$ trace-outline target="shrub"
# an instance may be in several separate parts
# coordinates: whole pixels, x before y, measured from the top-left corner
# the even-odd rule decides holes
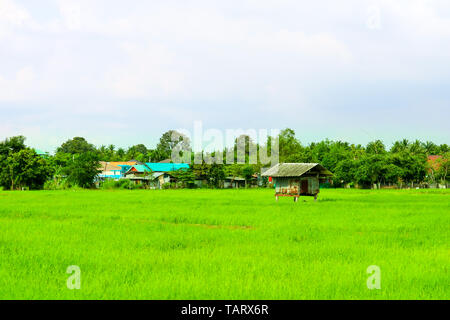
[[[61,180],[49,180],[44,183],[44,190],[64,190],[69,189],[74,187],[76,186],[73,186],[65,179]]]
[[[136,185],[130,180],[126,179],[114,180],[108,180],[110,179],[103,181],[101,185],[101,188],[106,190],[115,189],[131,189],[129,190],[137,189],[141,189],[145,187],[142,185]]]

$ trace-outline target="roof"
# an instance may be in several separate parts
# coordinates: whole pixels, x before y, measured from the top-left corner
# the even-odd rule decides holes
[[[137,172],[150,172],[151,170],[145,165],[134,165],[128,170],[133,170],[131,169],[135,168]]]
[[[321,176],[332,176],[333,174],[328,170],[321,165],[317,163],[279,163],[273,167],[263,173],[262,176],[275,177],[298,177],[308,172],[315,167],[319,171]]]
[[[146,163],[145,165],[153,171],[158,172],[164,172],[175,171],[181,169],[189,169],[189,164],[183,163]]]
[[[34,149],[35,153],[39,155],[47,155],[50,153],[41,150],[39,149]]]
[[[166,159],[164,160],[157,162],[159,163],[170,163],[173,161],[170,159]]]
[[[160,176],[166,174],[163,172],[156,172],[152,174],[152,177],[155,179],[159,177]]]
[[[118,166],[123,165],[130,165],[130,166],[138,164],[137,161],[125,161],[123,162],[109,162],[110,164]]]
[[[100,161],[100,169],[103,171],[118,171],[122,170],[122,168],[118,166],[113,164],[114,163],[108,162]]]
[[[245,178],[241,177],[236,177],[228,176],[230,177],[226,177],[225,180],[240,181],[245,181]]]

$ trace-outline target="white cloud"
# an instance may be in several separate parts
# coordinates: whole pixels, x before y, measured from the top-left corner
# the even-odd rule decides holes
[[[11,101],[20,100],[24,99],[32,93],[32,88],[34,84],[35,74],[32,67],[26,66],[18,70],[12,78],[5,78],[0,75],[0,101]]]
[[[371,105],[389,89],[397,92],[381,103],[380,108],[404,106],[421,91],[413,89],[449,85],[450,69],[443,67],[450,63],[450,2],[442,0],[365,0],[300,2],[293,0],[272,1],[266,0],[217,1],[203,0],[183,1],[169,0],[161,2],[135,1],[131,3],[109,0],[42,0],[39,5],[10,0],[0,0],[0,111],[12,102],[38,111],[51,110],[52,117],[85,117],[111,113],[121,114],[138,109],[144,117],[166,119],[173,115],[173,128],[199,117],[211,119],[219,126],[241,115],[265,125],[275,119],[281,126],[290,125],[302,116],[322,114],[321,121],[333,123],[333,111],[350,120],[358,115],[364,119],[364,108],[355,107],[356,97],[363,97],[366,104]],[[444,90],[435,89],[415,100],[418,104],[428,100],[448,104],[450,98]],[[379,17],[373,21],[376,28],[367,28],[371,8],[378,8]],[[119,120],[99,117],[99,121],[104,128],[115,126]],[[418,123],[422,116],[415,113]]]
[[[7,23],[18,26],[22,25],[31,18],[28,12],[11,0],[0,0],[0,20],[3,24]]]

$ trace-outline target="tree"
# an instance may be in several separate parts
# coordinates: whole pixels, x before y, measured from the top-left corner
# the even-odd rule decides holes
[[[391,163],[402,169],[402,181],[407,183],[422,182],[426,176],[427,170],[426,172],[427,165],[426,156],[423,154],[415,155],[411,154],[408,150],[405,150],[392,154],[390,158],[390,163]]]
[[[391,149],[390,150],[391,153],[397,153],[405,151],[408,149],[410,143],[409,142],[407,139],[402,139],[404,140],[394,142],[394,143]]]
[[[373,142],[369,142],[366,148],[366,152],[369,154],[384,154],[386,153],[385,146],[381,140],[377,140]]]
[[[252,166],[248,165],[247,165],[242,168],[242,174],[245,179],[245,183],[246,187],[248,182],[252,177],[254,173],[254,170]]]
[[[119,161],[125,161],[130,159],[125,159],[125,155],[126,153],[124,149],[123,148],[119,148],[116,152],[116,160]]]
[[[223,166],[224,165],[220,164],[213,163],[210,167],[209,171],[210,183],[213,187],[219,188],[220,187],[222,182],[225,178],[225,174],[224,171]]]
[[[41,189],[46,181],[52,174],[52,168],[47,160],[37,155],[33,149],[23,149],[17,152],[11,153],[6,160],[5,174],[7,175],[7,185],[3,184],[3,187],[9,188],[12,190],[21,189],[25,187],[32,189]]]
[[[439,153],[439,147],[435,144],[433,142],[427,141],[426,143],[422,143],[422,146],[425,151],[427,155],[435,155]]]
[[[172,173],[175,178],[183,184],[181,185],[185,188],[194,188],[195,186],[195,174],[193,170],[194,169],[188,168],[190,169],[180,169],[173,172]]]
[[[314,147],[318,150],[317,153],[319,159],[314,162],[319,162],[328,169],[334,172],[338,163],[343,160],[350,158],[350,148],[348,144],[340,141],[336,142],[328,142],[327,144],[319,143]]]
[[[385,177],[387,161],[386,163],[386,157],[382,155],[374,154],[376,155],[367,155],[359,161],[358,168],[355,173],[355,178],[358,183],[359,184],[365,187],[373,187],[376,183],[378,188]]]
[[[130,159],[134,159],[143,162],[147,162],[148,159],[146,159],[148,151],[147,147],[146,146],[142,144],[138,144],[131,147],[127,150],[127,157]],[[136,158],[141,158],[141,160],[140,160]]]
[[[344,159],[339,162],[336,166],[335,170],[333,171],[334,175],[334,180],[336,183],[336,185],[347,184],[354,182],[357,168],[357,165],[356,160],[350,159]]]
[[[24,149],[26,149],[25,142],[26,138],[23,136],[16,136],[14,137],[8,138],[1,142],[0,143],[0,155],[6,155],[6,156],[10,153],[15,153],[20,151]]]
[[[80,187],[87,188],[91,187],[94,183],[95,179],[100,172],[99,167],[100,167],[99,158],[98,154],[94,152],[88,152],[76,155],[73,158],[63,170],[64,174],[67,176],[67,180],[73,185],[76,185]]]
[[[190,141],[188,137],[174,130],[169,130],[162,135],[156,149],[158,151],[154,155],[159,158],[153,160],[159,161],[170,158],[172,158],[172,153],[175,147],[179,147],[182,150],[190,150]]]
[[[278,135],[279,141],[279,154],[280,162],[303,162],[303,157],[302,153],[303,149],[299,141],[295,137],[295,131],[289,128],[286,128],[280,132],[279,137]]]
[[[448,178],[448,174],[450,165],[450,152],[446,152],[442,157],[442,158],[437,159],[437,164],[438,168],[437,173],[439,180],[440,178],[443,183],[446,183]]]
[[[95,152],[96,150],[95,146],[89,143],[84,139],[86,138],[78,137],[74,137],[74,138],[65,142],[58,148],[57,149],[57,153],[81,154],[83,153],[90,152]]]
[[[21,136],[17,136],[6,139],[0,143],[0,186],[6,189],[15,189],[24,187],[28,187],[32,189],[36,189],[41,188],[51,169],[48,161],[38,156],[33,150],[26,147],[25,142],[25,137]]]

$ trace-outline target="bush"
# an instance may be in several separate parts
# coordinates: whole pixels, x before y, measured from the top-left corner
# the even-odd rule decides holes
[[[121,179],[119,180],[106,180],[101,184],[101,188],[106,190],[117,189],[131,189],[129,190],[137,189],[141,189],[145,187],[142,185],[135,185],[131,180],[125,179]]]
[[[73,187],[66,179],[62,179],[64,180],[49,180],[44,183],[44,190],[64,190],[69,189]]]
[[[177,184],[173,182],[168,182],[170,183],[165,183],[162,185],[162,189],[177,189]]]

